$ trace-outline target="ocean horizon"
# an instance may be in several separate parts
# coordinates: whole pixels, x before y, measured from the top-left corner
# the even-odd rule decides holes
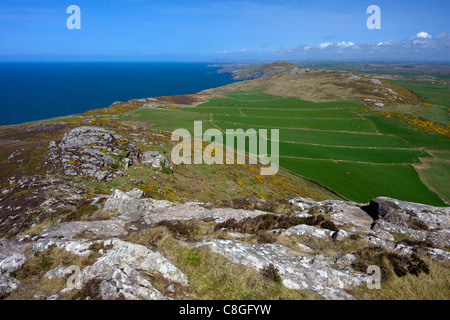
[[[217,73],[218,67],[208,67],[209,63],[161,62],[0,62],[0,125],[10,125],[81,113],[89,110],[107,107],[117,101],[126,101],[134,99],[183,94],[193,94],[205,89],[226,85],[234,82],[229,74]]]

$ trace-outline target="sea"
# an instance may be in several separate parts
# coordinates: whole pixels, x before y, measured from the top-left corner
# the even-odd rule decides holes
[[[107,107],[117,101],[126,101],[133,99],[184,94],[193,94],[205,89],[217,87],[229,84],[236,81],[231,79],[230,74],[217,73],[218,67],[210,67],[205,63],[151,62],[0,62],[0,125],[10,125],[81,113],[89,110]]]

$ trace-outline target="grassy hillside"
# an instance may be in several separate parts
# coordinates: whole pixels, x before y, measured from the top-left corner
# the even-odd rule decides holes
[[[175,166],[173,174],[144,166],[137,171],[132,167],[127,169],[121,168],[125,174],[111,181],[97,181],[80,176],[68,177],[58,177],[77,185],[85,185],[88,191],[109,194],[112,187],[127,191],[137,187],[153,198],[179,202],[192,201],[196,200],[205,202],[246,197],[265,199],[276,199],[287,197],[299,196],[317,199],[344,199],[319,184],[284,170],[273,176],[261,176],[260,165],[203,165],[185,165]],[[89,117],[85,118],[70,118],[44,123],[5,127],[0,132],[0,141],[2,145],[0,152],[0,186],[5,190],[11,189],[9,178],[16,177],[40,175],[44,176],[49,168],[46,164],[50,141],[59,141],[65,133],[80,125],[97,126],[115,131],[135,143],[143,150],[158,151],[170,158],[173,145],[170,139],[170,133],[156,129],[151,129],[127,125],[114,120]],[[198,114],[192,112],[154,109],[138,111],[122,118],[132,119],[139,118],[141,124],[146,122],[150,126],[157,123],[159,128],[170,130],[181,127],[190,128],[193,124],[192,120],[197,118]],[[205,129],[215,127],[205,120],[204,125]],[[15,154],[15,162],[9,161],[10,154]]]
[[[425,101],[433,104],[445,106],[450,107],[450,84],[443,84],[433,83],[421,81],[410,81],[390,81],[393,83],[413,91],[421,98]]]
[[[209,89],[194,95],[152,98],[144,102],[140,100],[132,100],[126,103],[117,103],[108,108],[91,111],[80,116],[87,117],[95,116],[142,128],[169,132],[182,127],[193,133],[194,121],[202,121],[203,130],[217,128],[224,132],[228,129],[279,129],[280,151],[280,163],[283,168],[331,188],[343,196],[364,203],[377,196],[388,196],[410,201],[416,201],[434,205],[444,205],[449,199],[450,188],[446,178],[448,163],[437,156],[439,152],[444,158],[450,148],[450,132],[446,88],[412,81],[392,83],[361,74],[342,71],[325,72],[315,69],[303,69],[279,62],[268,67],[273,73],[254,80],[238,82],[224,87]],[[238,72],[255,71],[252,67],[241,67]],[[149,100],[152,106],[148,107]]]
[[[450,149],[448,136],[425,130],[418,125],[414,126],[400,117],[369,110],[361,104],[346,101],[317,103],[291,98],[282,98],[254,90],[223,93],[222,97],[212,98],[207,102],[192,108],[185,108],[177,111],[143,110],[121,117],[122,122],[136,120],[147,122],[155,128],[170,130],[177,128],[192,129],[194,119],[203,121],[203,131],[214,126],[221,130],[243,128],[275,128],[280,129],[280,163],[283,168],[319,182],[335,190],[346,197],[359,202],[366,202],[377,196],[388,196],[406,200],[436,205],[445,205],[439,197],[448,200],[448,188],[445,178],[435,179],[431,177],[438,175],[445,177],[446,166],[438,166],[436,162],[432,169],[420,170],[420,176],[412,165],[419,168],[423,161],[435,158],[423,149]]]

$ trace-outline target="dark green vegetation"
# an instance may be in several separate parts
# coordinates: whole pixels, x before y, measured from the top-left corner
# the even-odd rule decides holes
[[[415,300],[447,300],[448,296],[449,280],[448,263],[444,263],[438,262],[417,253],[413,253],[406,256],[378,247],[367,247],[356,252],[357,257],[353,267],[357,270],[367,270],[368,265],[376,265],[380,267],[381,275],[381,288],[376,290],[367,289],[367,286],[361,286],[351,291],[351,294],[360,299],[404,300],[406,299]]]
[[[368,247],[357,252],[357,258],[354,264],[355,269],[362,272],[366,271],[370,265],[376,265],[380,267],[383,279],[387,280],[393,276],[394,274],[400,277],[406,276],[408,274],[416,275],[417,276],[421,273],[430,274],[429,266],[416,254],[412,254],[409,256],[401,255],[394,252],[390,252],[383,248],[379,247]]]
[[[434,191],[444,199],[450,199],[450,191],[448,187],[450,179],[450,159],[448,159],[449,153],[432,153],[436,158],[424,160],[423,158],[424,163],[423,167],[418,168],[418,173],[421,179],[430,189]]]
[[[388,196],[404,200],[435,205],[445,205],[440,197],[448,200],[448,184],[446,179],[437,179],[437,183],[427,183],[433,179],[426,179],[421,171],[420,177],[411,164],[420,164],[427,159],[435,159],[426,150],[450,150],[449,138],[445,135],[427,132],[411,125],[399,117],[382,115],[375,112],[369,112],[360,104],[353,102],[331,102],[315,103],[292,98],[282,98],[254,90],[229,92],[193,108],[184,108],[178,111],[166,110],[144,110],[122,117],[121,120],[138,120],[150,123],[156,128],[171,130],[178,128],[186,128],[192,132],[194,120],[202,120],[204,131],[210,128],[218,128],[223,132],[228,129],[280,129],[280,165],[284,168],[325,185],[352,200],[364,203],[377,196]],[[423,172],[429,175],[445,177],[448,163],[440,164],[433,162],[433,169]]]
[[[424,101],[428,103],[428,107],[422,110],[421,117],[428,120],[450,125],[450,120],[449,116],[450,112],[450,79],[439,81],[419,81],[411,80],[391,81],[392,83],[406,88],[412,91],[420,97]]]
[[[426,203],[433,203],[438,205],[442,205],[442,201],[423,184],[414,169],[407,165],[380,165],[333,161],[320,161],[312,159],[308,160],[298,159],[282,159],[281,165],[292,171],[302,171],[306,177],[312,177],[324,184],[356,201],[366,202],[375,196],[389,196],[395,198],[404,199],[415,202]]]
[[[420,98],[429,103],[446,107],[450,107],[450,83],[443,81],[442,83],[437,81],[433,82],[427,81],[428,82],[420,81],[414,81],[410,80],[406,81],[404,80],[400,81],[398,80],[390,81],[390,82],[408,89],[415,92]]]
[[[261,275],[266,279],[279,283],[283,282],[282,281],[281,274],[280,276],[279,271],[273,264],[269,264],[261,270]]]
[[[428,158],[432,157],[420,147],[448,149],[450,145],[448,138],[444,135],[432,134],[412,128],[400,118],[364,113],[362,107],[354,103],[339,102],[333,103],[313,103],[289,98],[285,99],[256,93],[234,92],[223,95],[227,98],[213,99],[199,108],[200,113],[211,112],[216,125],[222,129],[249,128],[280,128],[280,166],[309,178],[316,180],[353,200],[365,202],[376,196],[389,196],[407,200],[439,205],[443,205],[442,201],[422,183],[417,173],[409,164],[420,163],[419,158]],[[188,109],[196,113],[197,108]],[[222,108],[226,108],[226,112],[221,112]]]

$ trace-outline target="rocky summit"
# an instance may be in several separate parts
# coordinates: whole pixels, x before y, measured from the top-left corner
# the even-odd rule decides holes
[[[311,291],[317,298],[330,299],[353,299],[350,290],[366,283],[369,275],[358,266],[358,252],[332,254],[318,247],[317,243],[330,246],[336,243],[346,244],[350,241],[358,241],[401,257],[407,257],[419,251],[438,261],[447,262],[450,258],[449,252],[443,249],[450,242],[450,209],[433,207],[386,198],[375,198],[367,205],[344,201],[330,200],[317,202],[306,198],[292,198],[287,200],[293,211],[289,216],[256,210],[225,208],[215,208],[199,202],[178,204],[167,201],[144,198],[141,190],[135,189],[128,192],[114,190],[104,203],[102,210],[114,214],[109,220],[64,222],[44,230],[32,238],[21,236],[0,241],[0,291],[3,298],[21,291],[23,274],[37,272],[29,268],[43,262],[37,262],[45,255],[49,261],[45,266],[40,266],[43,279],[67,280],[72,273],[68,268],[72,264],[78,265],[80,270],[78,276],[79,288],[85,288],[82,294],[62,281],[55,291],[37,294],[29,298],[42,299],[65,299],[71,297],[110,299],[169,299],[173,297],[196,298],[190,287],[190,278],[183,272],[184,266],[165,248],[159,253],[157,244],[143,245],[142,235],[151,236],[151,232],[163,228],[171,230],[174,250],[194,250],[207,247],[212,253],[222,256],[231,263],[262,272],[269,266],[275,267],[281,278],[282,285],[289,289]],[[200,237],[192,236],[200,229],[205,229]],[[66,259],[57,258],[62,254]],[[399,234],[404,239],[398,240]]]
[[[303,299],[357,299],[366,297],[368,283],[373,280],[369,266],[379,266],[382,284],[388,288],[405,280],[418,285],[422,278],[445,282],[450,256],[450,207],[436,207],[379,196],[365,204],[348,201],[336,194],[320,189],[309,191],[287,175],[271,177],[267,181],[256,174],[260,169],[241,166],[227,167],[229,171],[203,172],[207,167],[201,169],[173,166],[167,154],[167,146],[171,146],[167,133],[160,131],[147,131],[131,126],[104,126],[91,119],[78,125],[31,125],[30,133],[45,129],[45,139],[40,142],[39,156],[32,156],[34,163],[26,163],[26,155],[33,151],[26,144],[4,156],[12,173],[3,181],[0,203],[0,298],[7,299]],[[245,176],[256,181],[249,188],[235,191],[242,196],[206,201],[197,199],[221,188],[221,180],[230,191],[247,185],[240,180],[232,183],[233,178]],[[258,187],[262,190],[275,190],[281,197],[251,197],[249,191]],[[317,186],[306,180],[295,180],[305,185]]]

